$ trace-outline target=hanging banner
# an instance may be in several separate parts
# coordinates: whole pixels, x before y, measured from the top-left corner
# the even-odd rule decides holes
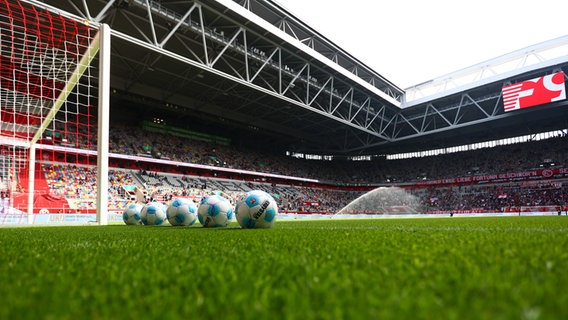
[[[563,71],[549,75],[532,79],[522,82],[502,87],[502,91],[504,107],[505,112],[532,107],[566,99],[565,76]]]

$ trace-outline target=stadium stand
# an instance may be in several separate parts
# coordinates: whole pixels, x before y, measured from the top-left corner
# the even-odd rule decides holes
[[[567,138],[563,137],[519,144],[515,144],[428,157],[394,160],[378,159],[370,161],[324,161],[308,160],[264,153],[262,151],[230,146],[219,146],[213,143],[187,139],[159,133],[150,133],[139,128],[121,126],[111,133],[111,152],[132,155],[142,155],[151,156],[146,152],[141,152],[146,145],[151,145],[156,157],[182,162],[268,173],[316,179],[334,184],[352,184],[409,183],[425,180],[431,180],[506,173],[537,169],[548,163],[553,163],[558,167],[568,165],[568,151],[564,148]]]
[[[166,203],[175,197],[190,197],[197,201],[204,195],[213,192],[222,192],[234,200],[242,193],[252,189],[261,189],[274,195],[282,212],[326,213],[331,215],[359,196],[377,186],[402,186],[420,199],[424,213],[455,213],[519,211],[522,207],[547,211],[566,210],[565,206],[568,201],[567,183],[562,174],[552,179],[527,180],[515,178],[458,182],[446,184],[428,183],[447,179],[504,175],[523,171],[555,167],[566,168],[567,152],[563,147],[566,141],[565,137],[437,156],[400,160],[348,161],[316,161],[266,154],[253,150],[240,150],[197,140],[178,139],[172,136],[144,131],[138,128],[123,126],[111,133],[111,150],[115,153],[133,155],[145,154],[150,157],[164,157],[175,161],[202,164],[223,168],[237,168],[251,171],[314,178],[324,182],[319,184],[306,184],[293,181],[275,183],[269,179],[254,177],[225,177],[222,172],[189,175],[179,170],[153,165],[135,164],[129,169],[114,169],[109,172],[109,191],[110,209],[121,210],[129,201],[162,201]],[[96,167],[69,165],[58,163],[43,163],[42,168],[51,194],[56,197],[61,196],[67,199],[69,210],[94,210]]]

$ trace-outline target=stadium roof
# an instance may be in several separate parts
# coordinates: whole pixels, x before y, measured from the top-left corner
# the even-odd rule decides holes
[[[112,27],[112,57],[111,74],[113,119],[148,120],[161,117],[171,123],[230,137],[235,143],[267,146],[275,151],[285,150],[317,154],[339,154],[348,155],[393,153],[422,150],[527,134],[567,127],[566,101],[512,113],[503,113],[501,88],[504,84],[522,81],[560,71],[568,72],[567,56],[504,73],[500,76],[484,78],[479,82],[459,86],[410,101],[401,89],[321,35],[272,1],[173,1],[117,0],[113,1],[45,0],[41,2],[91,23],[106,23]],[[446,86],[457,78],[458,72],[448,78],[440,79],[408,89],[419,96],[439,84]]]

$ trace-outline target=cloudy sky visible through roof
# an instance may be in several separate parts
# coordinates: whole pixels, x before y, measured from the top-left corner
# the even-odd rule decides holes
[[[479,0],[475,1],[425,0],[277,0],[275,1],[301,20],[401,88],[405,88],[479,63],[519,49],[568,34],[564,16],[568,13],[568,0],[525,1],[515,0]]]

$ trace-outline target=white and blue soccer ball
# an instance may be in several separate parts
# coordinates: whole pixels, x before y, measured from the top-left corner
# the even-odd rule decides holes
[[[162,225],[167,218],[165,205],[159,202],[152,202],[145,204],[141,210],[140,214],[141,220],[144,225]]]
[[[260,190],[251,190],[246,193],[237,201],[235,210],[236,218],[242,228],[268,228],[272,227],[276,220],[278,213],[278,207],[273,197],[269,194]]]
[[[138,203],[134,203],[130,204],[124,209],[123,214],[123,220],[126,225],[140,225],[142,224],[140,212],[143,207],[143,205]]]
[[[185,198],[176,198],[171,202],[166,211],[167,218],[169,222],[172,226],[190,226],[194,224],[197,220],[197,207],[191,199]]]
[[[201,224],[205,227],[226,227],[230,223],[233,218],[233,207],[228,199],[219,195],[210,195],[210,196],[203,198],[198,208],[198,219]]]

